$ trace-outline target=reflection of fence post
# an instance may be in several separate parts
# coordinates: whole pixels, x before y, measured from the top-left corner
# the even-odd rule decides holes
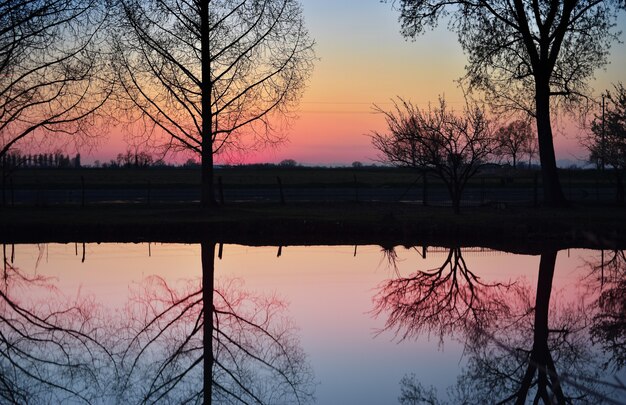
[[[218,252],[218,257],[221,261],[223,254],[223,245],[224,247],[223,243],[219,243]]]
[[[218,189],[220,201],[221,206],[222,205],[224,205],[224,196],[223,185],[222,176],[218,176]]]
[[[423,245],[425,246],[422,246],[422,258],[425,259],[426,259],[427,250],[427,246]]]
[[[84,176],[81,176],[81,207],[84,208],[85,206],[85,183]]]
[[[277,180],[279,188],[280,196],[280,203],[284,206],[286,202],[285,201],[283,190],[282,182],[279,175],[278,177],[277,175]]]
[[[359,192],[357,178],[355,173],[354,176],[353,174],[354,178],[355,198],[355,201],[358,202],[359,202]]]
[[[428,186],[427,175],[425,171],[423,174],[423,178],[422,197],[423,204],[424,206],[428,205],[428,194],[427,190]]]
[[[278,248],[277,255],[276,257],[278,258],[281,257],[282,253],[282,246],[281,244]]]
[[[538,173],[535,173],[533,179],[533,205],[535,208],[538,207]]]

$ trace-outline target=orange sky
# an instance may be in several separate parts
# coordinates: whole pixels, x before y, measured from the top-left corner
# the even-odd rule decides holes
[[[377,1],[339,0],[302,0],[307,27],[315,40],[318,60],[294,121],[288,134],[288,142],[279,148],[256,153],[245,158],[249,162],[278,162],[284,159],[294,159],[301,164],[348,165],[356,160],[370,164],[376,157],[368,136],[372,130],[384,130],[384,119],[373,113],[371,107],[374,102],[383,107],[395,96],[401,96],[424,106],[430,101],[436,101],[439,95],[444,95],[450,106],[460,108],[464,99],[454,81],[463,75],[466,61],[455,34],[448,32],[444,24],[434,31],[426,33],[415,41],[407,41],[400,35],[397,14],[389,5]],[[614,44],[612,51],[611,62],[605,71],[597,71],[597,79],[592,84],[598,93],[615,81],[626,82],[626,44]],[[558,159],[580,164],[585,155],[578,142],[580,132],[575,125],[564,125],[566,134],[558,134],[555,141]],[[107,160],[126,148],[119,135],[111,135],[109,140],[86,160],[96,159]],[[626,26],[626,16],[622,15],[619,22]]]

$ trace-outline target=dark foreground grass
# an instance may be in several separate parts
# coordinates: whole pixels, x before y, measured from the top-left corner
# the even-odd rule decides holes
[[[626,209],[613,206],[577,206],[561,210],[551,209],[512,208],[498,209],[491,207],[466,208],[460,215],[455,215],[447,208],[396,203],[281,204],[235,204],[204,210],[194,205],[176,205],[149,207],[141,205],[104,205],[81,208],[60,206],[0,208],[0,242],[9,243],[42,242],[136,242],[140,241],[197,242],[204,240],[255,245],[332,244],[437,245],[482,246],[522,252],[538,252],[544,248],[561,248],[582,247],[614,249],[626,247]]]

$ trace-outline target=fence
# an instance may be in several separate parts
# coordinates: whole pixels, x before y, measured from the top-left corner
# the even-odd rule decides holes
[[[234,176],[232,172],[218,174],[215,179],[216,199],[223,204],[238,202],[273,202],[286,204],[298,202],[398,202],[438,206],[451,205],[448,191],[444,183],[436,177],[409,172],[386,172],[382,169],[377,172],[319,169],[329,171],[315,177],[289,170],[279,172],[265,173],[261,176]],[[2,176],[2,206],[28,205],[32,206],[113,204],[118,203],[153,204],[190,203],[200,201],[200,184],[194,179],[187,181],[159,180],[159,175],[166,172],[145,170],[143,174],[117,178],[113,181],[105,182],[101,172],[96,176],[88,171],[73,173],[69,171],[63,173],[63,181],[54,178],[54,171],[42,171],[32,170],[26,175],[18,176],[11,174]],[[462,206],[499,205],[519,205],[534,206],[541,205],[543,192],[541,178],[537,171],[518,171],[512,174],[492,173],[482,173],[470,180],[463,193]],[[610,172],[571,170],[562,170],[559,175],[566,198],[572,202],[591,203],[611,203],[616,201],[617,185],[614,175]]]

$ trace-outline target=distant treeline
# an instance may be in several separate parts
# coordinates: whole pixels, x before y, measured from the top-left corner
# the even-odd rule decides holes
[[[81,157],[78,152],[72,159],[69,155],[60,152],[50,153],[31,154],[23,155],[18,152],[13,152],[3,156],[1,163],[3,170],[8,170],[25,167],[36,168],[81,168]]]

